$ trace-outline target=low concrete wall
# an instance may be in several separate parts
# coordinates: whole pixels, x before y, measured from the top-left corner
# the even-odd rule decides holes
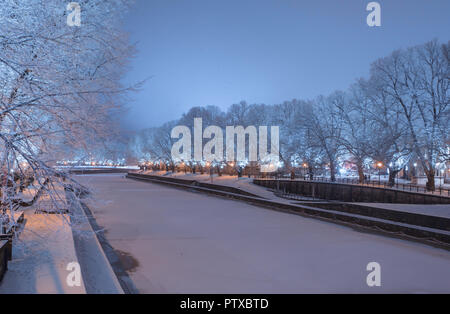
[[[254,183],[268,188],[277,189],[277,184],[279,189],[288,193],[297,194],[304,196],[313,197],[325,200],[333,200],[347,202],[388,203],[415,204],[450,204],[450,197],[404,191],[399,190],[347,184],[320,182],[281,180],[275,180],[255,179]]]
[[[378,218],[413,225],[443,230],[450,231],[450,219],[448,218],[416,213],[412,213],[401,211],[363,205],[348,203],[321,202],[309,203],[302,202],[301,205],[311,206],[323,209],[337,211],[365,216]]]
[[[118,169],[77,169],[69,170],[69,173],[77,175],[81,175],[98,174],[105,174],[124,173],[129,173],[130,171],[130,169],[124,169],[120,168]]]
[[[234,187],[215,184],[201,182],[194,180],[174,178],[172,177],[167,177],[151,175],[133,173],[129,173],[126,177],[145,180],[155,180],[164,182],[181,184],[185,185],[189,185],[203,188],[222,191],[230,193],[238,194],[247,196],[256,197],[260,197],[260,196],[250,193]]]

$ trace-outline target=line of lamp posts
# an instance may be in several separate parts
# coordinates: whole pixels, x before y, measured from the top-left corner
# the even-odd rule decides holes
[[[214,164],[207,161],[203,166],[202,164],[182,162],[178,164],[167,164],[162,162],[158,163],[149,162],[139,165],[141,171],[145,171],[149,170],[156,171],[163,171],[182,172],[186,173],[191,171],[194,175],[198,172],[202,173],[200,174],[208,173],[212,176],[216,171],[219,177],[224,174],[233,175],[237,175],[238,177],[242,177],[246,166],[238,164],[233,162],[221,164]]]

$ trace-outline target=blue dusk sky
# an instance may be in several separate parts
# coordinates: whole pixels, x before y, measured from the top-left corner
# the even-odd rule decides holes
[[[225,110],[231,104],[240,102],[274,104],[293,99],[307,99],[339,89],[346,89],[356,78],[368,75],[370,64],[376,59],[387,55],[396,49],[420,44],[435,38],[442,42],[450,40],[450,0],[396,0],[378,1],[381,5],[381,27],[369,27],[366,22],[368,0],[136,0],[136,4],[125,20],[125,27],[139,50],[124,81],[127,85],[151,76],[139,93],[133,96],[123,125],[134,130],[154,126],[158,126],[167,121],[179,118],[183,112],[194,106],[216,105]]]

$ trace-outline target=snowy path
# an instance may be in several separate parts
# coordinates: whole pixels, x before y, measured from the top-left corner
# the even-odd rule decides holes
[[[450,252],[419,244],[372,234],[361,233],[342,226],[260,208],[244,203],[171,188],[165,186],[125,179],[123,175],[96,175],[78,177],[81,182],[96,188],[95,200],[90,203],[99,224],[107,229],[107,239],[117,250],[130,253],[139,262],[139,266],[130,274],[140,292],[147,293],[245,293],[358,292],[372,293],[389,292],[450,292]],[[369,262],[380,262],[382,287],[369,288],[366,283],[366,267]]]
[[[2,283],[0,285],[0,294],[82,294],[86,293],[83,281],[80,287],[75,286],[71,287],[67,285],[66,280],[70,272],[66,270],[69,263],[78,262],[74,246],[71,229],[67,222],[68,217],[57,215],[35,215],[31,209],[25,215],[26,223],[25,228],[20,236],[20,242],[16,241],[14,248],[14,259],[8,265],[9,269],[6,273]]]

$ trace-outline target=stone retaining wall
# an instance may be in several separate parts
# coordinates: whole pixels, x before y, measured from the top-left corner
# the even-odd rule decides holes
[[[391,189],[357,185],[335,183],[302,181],[280,180],[273,180],[255,179],[254,183],[261,186],[274,189],[278,189],[284,192],[326,200],[331,200],[347,202],[388,203],[415,204],[450,204],[450,197]]]

